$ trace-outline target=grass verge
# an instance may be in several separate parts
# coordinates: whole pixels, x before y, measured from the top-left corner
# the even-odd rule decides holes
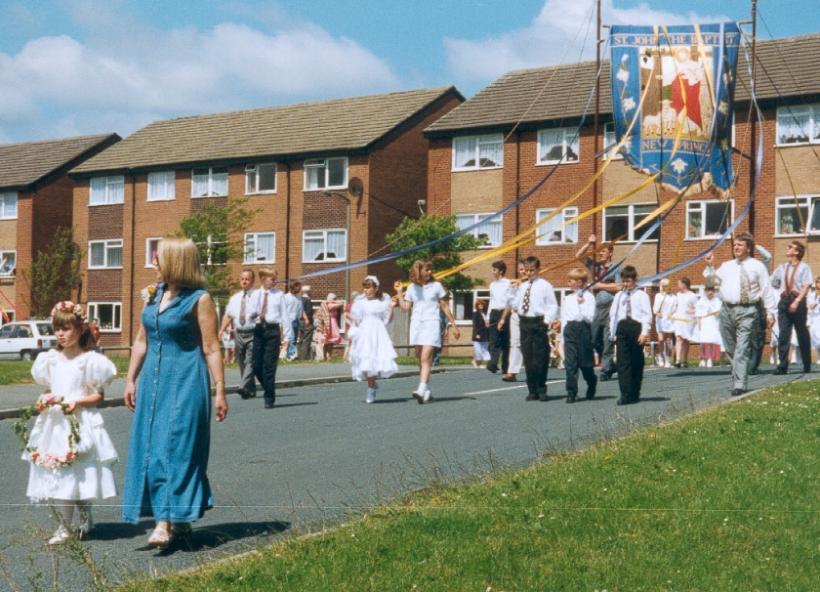
[[[0,360],[0,385],[25,384],[34,383],[31,374],[31,368],[34,362],[19,360]],[[124,376],[127,372],[129,361],[129,357],[109,357],[117,368],[118,376]]]
[[[779,386],[759,396],[660,427],[654,427],[572,454],[560,455],[532,468],[492,475],[475,484],[435,487],[380,508],[319,536],[288,540],[260,549],[258,553],[184,575],[129,582],[122,591],[205,590],[209,591],[294,590],[533,590],[568,591],[749,590],[814,591],[820,578],[817,440],[820,436],[820,382]]]

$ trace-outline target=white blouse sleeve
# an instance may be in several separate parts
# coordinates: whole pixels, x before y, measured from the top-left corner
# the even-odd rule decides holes
[[[32,367],[31,372],[32,377],[37,384],[45,386],[50,386],[51,380],[50,376],[52,367],[58,353],[57,351],[52,349],[45,352],[41,352],[37,357]]]
[[[116,377],[117,371],[115,366],[108,358],[101,354],[94,352],[88,354],[85,372],[85,384],[89,387],[96,389],[102,388],[111,382]]]

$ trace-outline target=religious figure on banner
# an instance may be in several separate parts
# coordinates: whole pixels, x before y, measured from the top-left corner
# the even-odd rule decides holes
[[[611,49],[613,113],[618,141],[627,136],[621,151],[630,165],[648,174],[659,174],[661,183],[676,191],[713,189],[723,196],[732,186],[731,131],[735,72],[740,35],[736,23],[663,27],[613,26],[611,30]]]

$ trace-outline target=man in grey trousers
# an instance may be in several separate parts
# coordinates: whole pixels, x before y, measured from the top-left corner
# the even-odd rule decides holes
[[[250,318],[250,300],[255,278],[255,272],[250,269],[246,269],[241,272],[239,281],[241,290],[230,297],[220,328],[219,336],[221,341],[223,333],[227,330],[234,330],[235,339],[235,354],[241,376],[240,386],[238,392],[242,398],[246,399],[256,396],[256,387],[253,370],[253,350],[255,321]]]

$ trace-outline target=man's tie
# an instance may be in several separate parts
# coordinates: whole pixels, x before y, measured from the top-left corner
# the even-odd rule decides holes
[[[240,326],[244,326],[246,321],[246,307],[247,291],[244,291],[241,300],[240,308],[239,317]]]
[[[739,269],[740,283],[740,304],[749,304],[750,302],[751,282],[743,264],[743,262],[739,262],[740,270]]]
[[[261,313],[262,321],[265,322],[267,318],[268,306],[268,299],[269,291],[265,289],[262,302]]]
[[[632,319],[632,315],[631,296],[632,295],[631,291],[626,291],[626,316],[628,319]]]
[[[528,312],[530,307],[530,301],[531,291],[533,284],[533,280],[528,281],[528,285],[523,298],[522,305],[522,310],[525,315]]]

